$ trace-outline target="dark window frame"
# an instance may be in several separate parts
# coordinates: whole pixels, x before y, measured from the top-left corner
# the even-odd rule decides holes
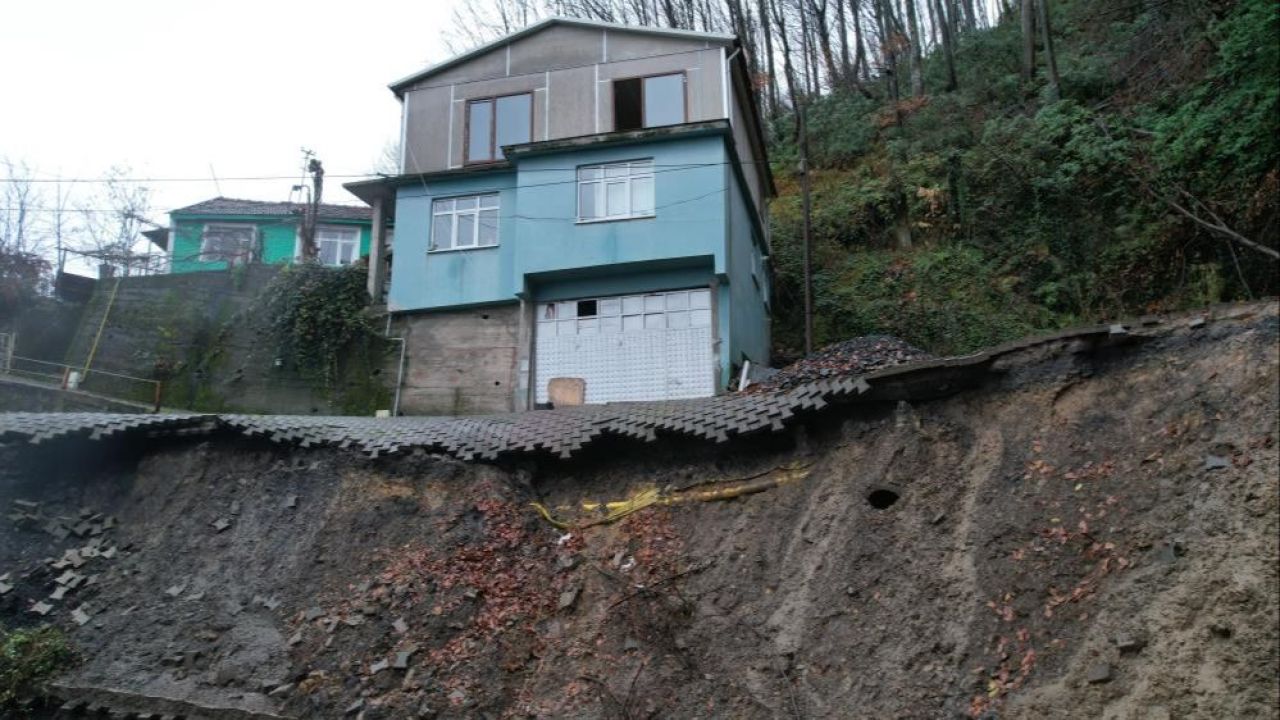
[[[523,96],[529,96],[529,132],[530,142],[534,137],[534,91],[523,91],[497,95],[467,99],[463,128],[463,152],[465,165],[484,165],[505,162],[505,158],[500,156],[500,147],[496,147],[497,111],[497,101],[503,98]],[[471,120],[472,105],[484,102],[492,103],[491,117],[488,142],[491,157],[487,159],[474,160],[470,158]]]
[[[616,112],[617,106],[615,94],[617,83],[630,80],[638,80],[640,85],[640,99],[641,127],[636,130],[644,130],[652,126],[647,125],[645,95],[645,80],[655,78],[679,75],[681,79],[683,110],[681,123],[675,124],[689,123],[689,87],[687,70],[682,70],[671,72],[662,72],[640,75],[612,78],[610,86],[614,131],[619,131]]]

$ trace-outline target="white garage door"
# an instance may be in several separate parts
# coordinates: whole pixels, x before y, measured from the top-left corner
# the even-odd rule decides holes
[[[548,380],[558,377],[584,378],[586,382],[586,403],[599,403],[629,400],[653,400],[704,397],[714,394],[713,340],[709,289],[693,290],[539,303],[536,308],[535,378],[537,403],[547,402]]]

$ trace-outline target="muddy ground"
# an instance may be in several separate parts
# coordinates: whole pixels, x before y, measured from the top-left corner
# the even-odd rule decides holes
[[[471,464],[425,454],[372,461],[342,450],[293,448],[227,435],[133,443],[56,442],[45,451],[0,447],[0,503],[37,502],[40,520],[0,524],[0,576],[8,570],[14,589],[0,597],[0,620],[9,625],[51,621],[67,628],[82,661],[58,680],[66,688],[102,688],[293,717],[438,718],[1280,718],[1280,491],[1276,304],[1264,302],[1198,329],[1179,321],[1153,340],[1101,351],[1062,341],[1011,357],[985,386],[940,400],[828,409],[789,431],[724,444],[609,442],[572,461]],[[46,600],[69,570],[86,578],[59,600]],[[88,547],[78,566],[49,567],[69,549]],[[55,535],[58,519],[84,537]],[[43,618],[28,609],[38,600],[51,606]],[[669,502],[643,506],[654,488]],[[583,507],[632,498],[631,506]]]

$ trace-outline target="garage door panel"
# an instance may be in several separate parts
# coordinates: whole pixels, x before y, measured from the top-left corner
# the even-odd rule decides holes
[[[709,310],[690,309],[709,306],[709,291],[695,290],[539,304],[535,365],[536,401],[547,402],[547,383],[554,377],[579,377],[586,380],[586,402],[597,403],[627,400],[652,400],[702,397],[714,394],[715,378]]]

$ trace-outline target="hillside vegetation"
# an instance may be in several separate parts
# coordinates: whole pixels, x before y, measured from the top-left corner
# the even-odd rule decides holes
[[[1247,243],[1276,246],[1279,148],[1280,6],[1271,0],[1230,2],[1062,0],[1049,6],[1061,80],[1058,100],[1042,68],[1030,79],[1023,78],[1022,32],[1012,11],[993,27],[959,35],[955,49],[956,90],[947,92],[945,56],[938,50],[923,58],[925,95],[911,98],[904,67],[895,93],[885,80],[815,96],[807,108],[813,191],[815,346],[864,333],[891,333],[934,352],[959,353],[1032,332],[1091,320],[1270,295],[1277,292],[1277,261]],[[799,157],[791,117],[774,123],[773,163],[780,194],[772,207],[775,283],[775,344],[782,361],[802,347],[801,198],[796,173]]]

